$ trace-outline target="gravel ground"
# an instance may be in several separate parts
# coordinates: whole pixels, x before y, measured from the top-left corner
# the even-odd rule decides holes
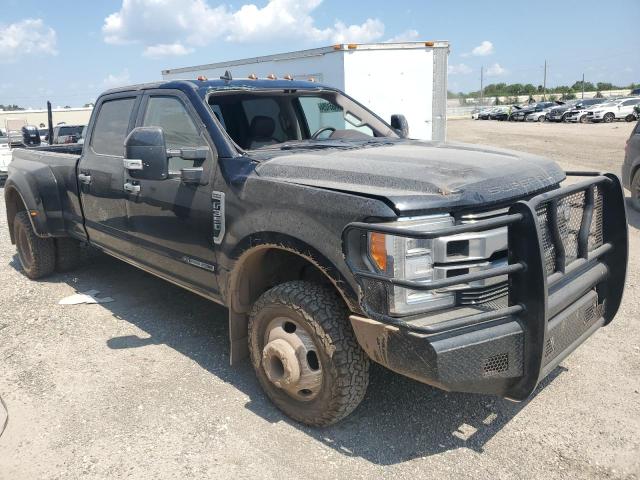
[[[640,337],[637,325],[639,288],[639,216],[631,215],[631,263],[624,303],[615,321],[592,337],[552,373],[528,402],[514,403],[489,396],[448,394],[375,367],[366,400],[347,420],[331,428],[310,429],[289,421],[273,408],[260,389],[248,364],[234,368],[228,366],[226,310],[109,257],[97,255],[76,271],[33,283],[22,275],[6,227],[5,215],[0,215],[0,393],[9,407],[10,422],[0,441],[0,478],[4,480],[75,478],[323,478],[545,478],[637,478],[640,473]],[[449,122],[450,139],[504,146],[550,155],[568,168],[594,168],[618,171],[630,125],[541,125],[462,121]],[[56,303],[65,296],[93,288],[116,301],[100,305],[61,306]]]

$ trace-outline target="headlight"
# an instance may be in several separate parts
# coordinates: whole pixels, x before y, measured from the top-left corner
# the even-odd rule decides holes
[[[594,114],[598,114],[602,113],[602,110],[596,110],[598,111],[593,111]]]
[[[377,270],[394,278],[427,283],[434,281],[434,270],[432,245],[434,240],[428,239],[416,239],[377,233],[369,233],[369,258]],[[394,315],[403,315],[450,307],[455,305],[455,294],[451,292],[425,291],[417,291],[394,286],[390,288],[389,301],[389,314]],[[397,226],[404,229],[424,231],[431,231],[445,228],[454,224],[453,218],[449,215],[434,215],[417,219],[408,218],[398,220]]]

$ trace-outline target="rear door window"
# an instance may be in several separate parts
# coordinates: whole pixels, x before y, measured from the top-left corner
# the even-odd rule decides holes
[[[91,145],[95,153],[99,154],[115,156],[124,156],[124,141],[127,134],[132,111],[135,103],[135,97],[105,101],[101,106],[92,133]]]

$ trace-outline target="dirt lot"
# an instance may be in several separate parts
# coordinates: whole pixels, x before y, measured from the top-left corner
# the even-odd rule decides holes
[[[530,401],[518,404],[492,397],[446,393],[376,368],[365,401],[347,421],[328,429],[310,429],[289,421],[273,408],[261,392],[249,365],[229,368],[225,310],[118,261],[100,255],[75,272],[32,283],[22,275],[8,235],[4,215],[0,213],[0,393],[8,405],[11,420],[0,442],[0,478],[4,480],[71,478],[322,478],[516,478],[637,478],[640,474],[640,313],[636,299],[640,298],[638,215],[631,216],[631,264],[624,304],[615,322],[598,332],[547,379]],[[449,139],[498,145],[550,155],[567,167],[618,171],[631,125],[551,125],[453,121],[449,124]],[[60,306],[58,300],[75,292],[93,289],[116,299],[104,305]]]

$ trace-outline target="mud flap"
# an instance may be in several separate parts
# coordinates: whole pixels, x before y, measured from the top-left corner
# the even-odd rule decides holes
[[[248,343],[248,319],[246,314],[236,312],[230,308],[229,311],[229,328],[230,350],[230,365],[234,366],[239,364],[243,360],[249,356]]]

